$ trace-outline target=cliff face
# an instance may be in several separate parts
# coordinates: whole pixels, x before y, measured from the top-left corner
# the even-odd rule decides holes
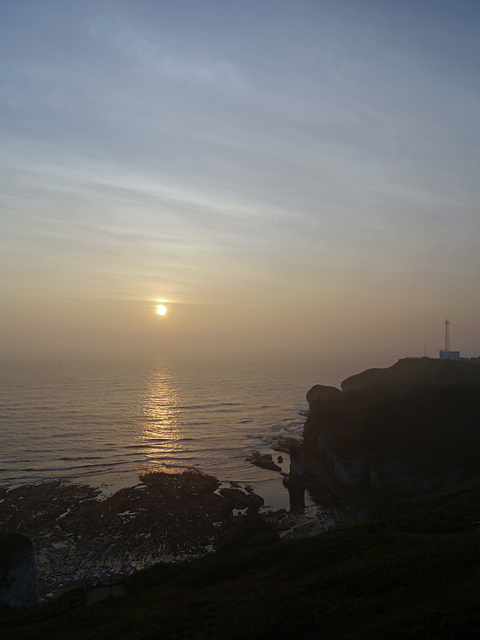
[[[35,605],[39,602],[38,581],[38,575],[34,552],[30,540],[25,536],[13,533],[0,533],[0,604],[13,608],[22,609]]]
[[[432,488],[451,486],[480,475],[480,366],[475,364],[472,369],[454,365],[471,364],[423,359],[400,361],[388,370],[370,370],[346,380],[342,385],[343,393],[331,400],[313,399],[304,430],[304,446],[310,469],[329,483],[348,489],[369,491],[380,486],[384,481],[393,481],[415,487]]]

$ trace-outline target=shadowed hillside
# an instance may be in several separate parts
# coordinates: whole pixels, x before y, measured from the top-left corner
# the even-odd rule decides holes
[[[23,617],[4,622],[1,638],[31,640],[43,638],[104,640],[109,639],[190,639],[305,638],[346,639],[473,638],[480,632],[480,555],[479,534],[471,523],[480,517],[480,484],[476,482],[452,493],[435,494],[422,502],[404,502],[404,514],[386,520],[334,530],[314,538],[283,542],[259,519],[248,520],[220,551],[201,560],[186,564],[156,566],[137,575],[135,594],[120,598],[112,598],[40,621]]]

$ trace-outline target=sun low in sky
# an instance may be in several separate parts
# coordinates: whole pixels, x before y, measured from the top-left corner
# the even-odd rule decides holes
[[[354,350],[405,356],[437,353],[442,346],[444,317],[452,317],[455,339],[452,347],[467,355],[479,355],[480,193],[480,1],[427,0],[248,0],[108,1],[21,0],[0,2],[0,355],[166,354],[268,352],[347,356]]]

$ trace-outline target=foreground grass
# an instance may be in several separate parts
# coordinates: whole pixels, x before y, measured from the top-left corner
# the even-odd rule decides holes
[[[314,538],[283,542],[260,520],[247,520],[234,537],[216,554],[191,563],[175,565],[158,565],[137,575],[136,593],[128,597],[108,600],[36,623],[25,621],[0,629],[2,639],[84,638],[95,639],[241,639],[245,638],[278,639],[296,638],[351,639],[373,638],[404,639],[476,638],[480,636],[480,533],[471,524],[480,518],[480,485],[472,484],[462,491],[448,492],[419,506],[417,501],[409,513],[372,523],[335,530]]]

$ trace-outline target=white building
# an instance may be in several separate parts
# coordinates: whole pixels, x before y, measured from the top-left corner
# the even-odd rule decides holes
[[[459,351],[453,351],[442,349],[439,352],[439,358],[442,359],[460,360],[461,359]]]

